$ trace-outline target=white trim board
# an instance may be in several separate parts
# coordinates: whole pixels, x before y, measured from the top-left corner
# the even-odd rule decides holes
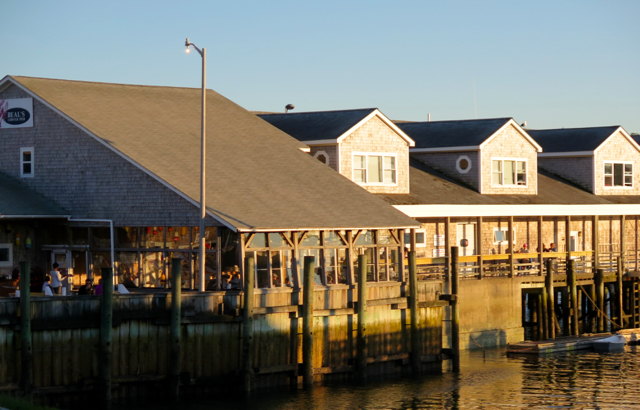
[[[511,205],[495,204],[489,205],[485,204],[479,205],[439,204],[437,205],[394,205],[395,208],[413,218],[446,217],[495,217],[518,216],[530,217],[541,216],[608,216],[631,215],[640,215],[640,204],[602,204],[580,205],[551,205],[547,204],[529,205]]]

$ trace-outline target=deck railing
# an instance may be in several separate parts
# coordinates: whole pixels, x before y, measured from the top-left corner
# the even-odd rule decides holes
[[[516,253],[512,255],[508,254],[498,254],[459,256],[459,274],[461,278],[474,279],[487,277],[524,276],[541,276],[541,263],[539,259],[539,253]],[[577,273],[593,273],[595,257],[593,251],[574,251],[569,253],[565,252],[544,252],[542,256],[543,260],[553,259],[555,263],[556,274],[566,274],[566,267],[568,254],[575,263]],[[443,280],[448,273],[450,257],[437,257],[435,258],[417,258],[419,280]],[[617,271],[617,259],[623,254],[619,251],[599,253],[599,268],[603,269],[605,273],[612,273]],[[624,271],[636,271],[640,263],[640,251],[632,250],[624,253]]]

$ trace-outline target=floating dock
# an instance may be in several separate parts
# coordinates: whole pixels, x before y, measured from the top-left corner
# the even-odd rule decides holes
[[[599,333],[595,334],[584,334],[580,336],[564,337],[539,341],[524,341],[516,343],[510,343],[507,347],[507,353],[511,355],[539,355],[551,353],[593,349],[593,341],[601,339],[610,336],[610,333]],[[616,333],[623,335],[627,339],[627,343],[636,343],[640,341],[640,329],[625,329]]]

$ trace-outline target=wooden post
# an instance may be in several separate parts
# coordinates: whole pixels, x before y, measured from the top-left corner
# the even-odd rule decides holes
[[[597,332],[604,332],[605,330],[604,302],[604,273],[602,269],[597,269],[595,276],[596,297],[597,313]]]
[[[542,239],[543,237],[543,216],[539,216],[538,223],[538,233],[537,237],[538,245],[538,254],[539,270],[539,274],[541,277],[544,273],[543,268],[544,270],[543,249]]]
[[[569,322],[570,322],[570,315],[569,294],[570,294],[569,290],[570,286],[566,286],[561,289],[561,303],[563,318],[563,323],[562,332],[563,336],[570,336],[571,334],[570,330],[571,330]]]
[[[598,313],[597,308],[596,285],[595,279],[596,273],[594,270],[594,283],[589,288],[589,295],[591,302],[589,305],[590,306],[589,319],[589,330],[592,334],[597,332],[597,321]]]
[[[416,256],[415,251],[409,251],[409,264],[410,294],[409,301],[411,328],[410,326],[411,338],[411,362],[413,374],[419,374],[421,371],[421,353],[420,338],[418,322],[418,290]]]
[[[600,267],[599,258],[599,216],[593,216],[592,226],[593,260],[593,272],[597,271]]]
[[[539,314],[539,319],[541,323],[540,326],[542,338],[545,340],[549,338],[549,323],[550,319],[547,314],[548,312],[548,296],[546,287],[542,288],[540,303],[541,307]]]
[[[171,287],[172,291],[171,296],[170,336],[170,351],[171,355],[170,360],[169,376],[170,394],[174,402],[179,402],[179,377],[181,369],[180,353],[181,353],[181,259],[177,258],[172,258],[171,263]]]
[[[515,245],[513,235],[513,216],[509,216],[508,223],[508,233],[507,238],[508,236],[509,258],[509,262],[510,268],[508,277],[512,279],[515,275],[514,258],[514,247]]]
[[[110,406],[112,398],[111,389],[112,328],[113,312],[113,293],[114,289],[113,280],[113,268],[102,268],[101,270],[103,287],[101,301],[101,320],[100,343],[100,367],[99,365],[101,392],[101,401],[105,407]]]
[[[553,280],[554,275],[553,270],[553,259],[548,259],[545,261],[546,265],[546,273],[545,282],[546,292],[548,300],[546,314],[548,318],[547,322],[548,332],[547,338],[555,338],[555,308],[555,293],[553,284]]]
[[[579,333],[578,321],[579,315],[579,307],[577,289],[577,280],[575,268],[575,260],[567,260],[567,285],[570,296],[569,295],[570,308],[572,312],[570,322],[571,320],[571,335],[578,335]]]
[[[478,267],[478,279],[482,279],[483,275],[483,259],[482,254],[483,256],[482,235],[483,219],[481,216],[477,217],[477,221],[476,238],[475,242],[476,244],[476,251]]]
[[[33,358],[32,345],[31,322],[30,282],[30,263],[27,261],[20,261],[20,280],[19,284],[20,294],[20,305],[21,339],[22,346],[21,349],[21,356],[22,384],[21,388],[25,395],[30,399],[32,395],[33,385]]]
[[[459,326],[459,308],[458,304],[459,280],[459,261],[458,263],[459,250],[457,246],[451,247],[451,290],[452,298],[451,302],[452,318],[451,324],[452,338],[453,366],[453,371],[459,371],[460,367],[460,349]]]
[[[314,283],[315,259],[313,256],[304,256],[304,273],[303,296],[303,364],[304,368],[303,377],[303,386],[308,387],[313,386],[314,362],[313,335],[313,305]]]
[[[358,378],[362,380],[366,379],[366,367],[368,354],[366,328],[367,316],[367,290],[366,286],[367,268],[367,255],[359,255],[358,260],[358,293],[357,314],[358,318],[357,341],[357,366]]]
[[[623,295],[623,284],[624,266],[623,257],[618,255],[617,262],[617,271],[616,294],[616,303],[618,310],[618,323],[619,329],[624,329],[624,318]]]
[[[243,391],[248,392],[252,390],[252,376],[253,372],[252,365],[253,327],[254,293],[254,284],[255,280],[254,265],[254,261],[253,256],[246,255],[244,266],[244,306],[243,329],[242,354]]]

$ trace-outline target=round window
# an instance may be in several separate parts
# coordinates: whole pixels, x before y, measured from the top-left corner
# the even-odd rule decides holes
[[[458,171],[459,172],[464,174],[469,172],[471,169],[472,165],[471,161],[469,157],[465,155],[463,155],[458,158],[456,162],[456,167]]]

